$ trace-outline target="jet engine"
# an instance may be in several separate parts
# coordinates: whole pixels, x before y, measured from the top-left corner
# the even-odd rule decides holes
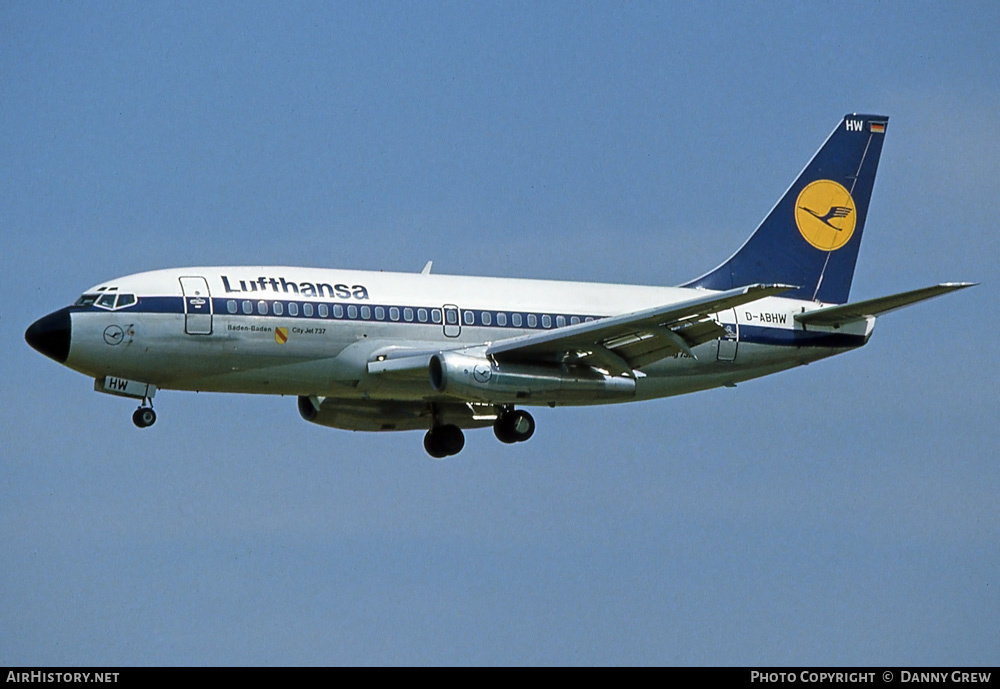
[[[591,367],[510,363],[498,364],[487,358],[458,352],[441,352],[431,356],[428,369],[431,387],[437,392],[471,400],[495,404],[520,403],[530,400],[540,403],[585,403],[591,400],[603,400],[634,397],[635,393],[635,380],[629,377],[608,375]]]

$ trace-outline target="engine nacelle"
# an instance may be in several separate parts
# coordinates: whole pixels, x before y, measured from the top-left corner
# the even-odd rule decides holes
[[[528,364],[496,364],[487,358],[455,352],[441,352],[431,357],[428,369],[431,386],[436,392],[494,404],[523,402],[530,400],[540,403],[585,403],[589,401],[635,397],[635,382],[633,378],[608,375],[589,367]]]
[[[315,422],[319,415],[320,409],[320,400],[306,396],[298,396],[297,401],[297,406],[301,417],[306,421]]]

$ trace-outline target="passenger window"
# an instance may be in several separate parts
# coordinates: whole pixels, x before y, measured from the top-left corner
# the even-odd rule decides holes
[[[492,321],[490,312],[483,311],[481,314],[482,325],[486,326],[490,326]]]
[[[514,313],[511,317],[512,322],[513,326],[517,327],[521,327],[522,323],[522,315],[519,313]]]
[[[390,319],[393,321],[398,321],[400,317],[400,312],[398,307],[390,307],[389,312]]]
[[[543,328],[550,328],[552,324],[551,316],[546,314],[542,316],[541,320]]]
[[[323,318],[327,318],[329,314],[328,304],[321,304],[317,306],[318,312],[319,317]]]
[[[528,326],[533,328],[537,326],[537,316],[534,314],[527,314],[527,322]]]
[[[580,318],[577,316],[572,316],[570,320],[571,324],[575,325],[580,323]]]
[[[414,319],[414,312],[412,308],[406,307],[403,311],[403,317],[406,322],[412,322]]]
[[[458,318],[457,313],[453,310],[448,310],[445,315],[446,319],[448,325],[456,325],[458,322]]]
[[[498,312],[496,318],[497,325],[502,326],[506,326],[507,322],[507,315],[503,312]]]
[[[360,308],[361,318],[364,320],[371,320],[371,308],[368,306],[363,306]]]
[[[314,312],[313,305],[310,303],[304,303],[302,309],[304,317],[312,317]]]
[[[257,308],[258,314],[263,315],[267,315],[268,311],[268,307],[266,301],[258,301]]]
[[[283,306],[281,302],[273,302],[273,314],[279,316],[283,315],[284,310]]]
[[[290,316],[297,316],[299,312],[299,307],[297,303],[292,302],[288,304],[288,312]]]
[[[242,301],[242,309],[243,313],[248,315],[253,312],[253,308],[252,303],[248,300]]]
[[[342,304],[335,304],[333,308],[333,313],[336,318],[343,318],[344,314],[344,310]]]
[[[556,323],[557,327],[564,327],[566,324],[566,317],[562,315],[558,315],[556,318]]]
[[[423,308],[419,308],[417,311],[417,315],[418,321],[422,323],[426,323],[428,319],[428,315],[427,310]]]
[[[381,321],[385,319],[385,311],[384,307],[378,306],[374,308],[375,319]]]
[[[585,318],[585,322],[593,322],[594,320],[594,318],[589,316]]]
[[[358,311],[357,306],[353,305],[348,305],[347,312],[350,319],[356,319],[358,315]]]
[[[475,322],[475,317],[474,312],[467,310],[462,313],[465,325],[473,325]]]
[[[227,300],[227,309],[228,313],[232,314],[236,314],[238,310],[238,303],[234,300]]]
[[[432,322],[436,324],[440,324],[442,320],[441,311],[440,309],[431,309],[431,316]]]

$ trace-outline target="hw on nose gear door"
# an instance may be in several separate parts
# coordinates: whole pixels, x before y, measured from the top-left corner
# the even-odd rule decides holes
[[[208,335],[212,333],[213,323],[213,308],[207,280],[201,276],[179,277],[184,300],[185,324],[185,333],[192,335]]]

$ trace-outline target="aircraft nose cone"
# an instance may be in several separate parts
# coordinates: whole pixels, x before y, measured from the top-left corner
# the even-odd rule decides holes
[[[65,363],[69,353],[71,334],[71,322],[69,308],[64,308],[41,318],[32,324],[25,332],[25,340],[34,349],[60,363]]]

